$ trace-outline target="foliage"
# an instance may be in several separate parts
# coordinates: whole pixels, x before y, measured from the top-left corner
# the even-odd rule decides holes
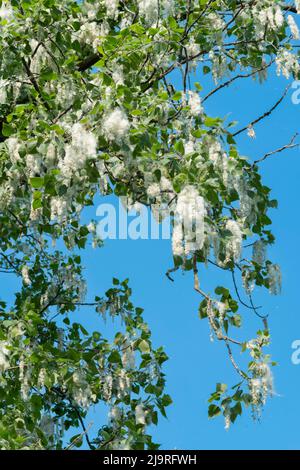
[[[156,448],[146,430],[146,424],[157,423],[157,411],[165,415],[165,408],[172,400],[164,392],[164,376],[160,367],[167,357],[162,349],[153,349],[149,330],[142,318],[142,312],[131,305],[128,283],[116,281],[106,295],[87,303],[79,253],[92,238],[94,246],[101,246],[94,224],[83,225],[80,217],[84,207],[92,205],[97,192],[129,197],[129,205],[159,203],[162,207],[156,215],[162,219],[165,208],[174,204],[173,268],[193,271],[195,289],[203,297],[199,309],[200,316],[208,320],[212,335],[224,342],[230,359],[241,379],[230,394],[225,384],[219,384],[210,399],[209,416],[224,415],[227,428],[242,412],[243,405],[251,405],[256,414],[272,391],[271,359],[263,351],[270,341],[267,320],[263,318],[263,329],[251,341],[239,342],[231,338],[231,330],[242,326],[242,308],[249,308],[260,317],[250,294],[255,286],[264,286],[273,293],[280,292],[280,269],[265,257],[267,246],[274,242],[268,210],[277,206],[259,175],[259,162],[252,164],[238,152],[236,139],[245,130],[254,137],[254,126],[272,111],[265,114],[242,129],[222,118],[207,115],[203,105],[208,98],[236,80],[251,77],[263,81],[274,62],[280,75],[299,77],[299,65],[292,41],[299,36],[293,17],[300,7],[298,0],[291,6],[275,0],[159,0],[109,0],[76,2],[71,0],[13,0],[0,2],[0,207],[1,273],[20,276],[22,284],[13,304],[1,303],[0,397],[1,401],[0,442],[4,449],[43,448],[58,449],[63,446],[63,429],[82,426],[68,447],[80,446],[85,438],[90,448]],[[249,303],[243,302],[237,289],[232,293],[223,287],[217,287],[214,298],[201,290],[198,279],[198,264],[209,262],[232,273],[235,288],[235,272],[241,272]],[[110,343],[99,332],[89,333],[73,319],[73,313],[79,306],[94,307],[98,313],[121,317],[125,329]],[[96,438],[90,440],[84,419],[89,406],[101,401],[110,407],[109,421],[100,429]],[[193,238],[194,231],[182,232],[183,211],[195,203],[202,209],[192,211],[191,225],[197,224],[199,237]],[[246,371],[241,370],[233,356],[232,347],[250,352],[251,360]],[[211,74],[217,85],[207,96],[202,96],[202,78]],[[182,76],[182,88],[175,91],[172,76]],[[253,255],[242,256],[242,245],[253,245]],[[200,77],[193,88],[189,81],[193,71]],[[55,250],[55,242],[66,248]]]

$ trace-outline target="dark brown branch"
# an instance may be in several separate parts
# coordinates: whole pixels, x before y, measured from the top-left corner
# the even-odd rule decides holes
[[[207,308],[209,309],[209,305],[211,305],[213,301],[210,296],[205,293],[200,287],[198,275],[197,259],[195,254],[193,259],[193,263],[194,285],[194,290],[199,293],[202,297],[206,299],[208,306]],[[241,346],[242,343],[223,334],[221,330],[216,326],[215,321],[211,319],[209,315],[208,316],[209,322],[216,336],[219,341],[225,341],[227,345],[229,342],[233,344]]]
[[[281,5],[282,10],[293,13],[297,14],[297,9],[292,5]]]
[[[253,165],[255,165],[265,160],[269,157],[275,154],[280,153],[288,149],[293,149],[291,148],[299,147],[300,144],[294,143],[295,140],[298,135],[298,133],[296,133],[292,138],[289,144],[287,144],[273,151],[271,151],[267,153],[261,158],[257,160],[254,161]]]
[[[263,319],[268,317],[268,315],[265,316],[260,314],[257,310],[263,307],[259,306],[254,306],[252,300],[250,301],[251,305],[252,306],[250,306],[244,302],[241,298],[237,285],[236,279],[235,276],[234,271],[232,271],[232,277],[234,286],[239,302],[245,307],[254,311],[254,312],[259,318]]]
[[[242,371],[237,364],[234,359],[230,345],[226,341],[226,345],[229,357],[232,364],[235,369],[240,376],[245,380],[245,379],[248,380],[248,378],[247,374]]]
[[[102,55],[99,53],[94,53],[79,63],[77,67],[78,71],[82,72],[88,69],[93,66],[101,59]]]
[[[38,94],[43,104],[46,108],[49,112],[50,111],[50,107],[48,102],[46,101],[45,100],[43,96],[39,86],[29,66],[24,58],[22,58],[22,63],[25,69],[29,79],[34,88]]]
[[[168,270],[166,273],[167,278],[172,282],[174,282],[174,280],[171,276],[170,274],[178,270],[180,268],[178,267],[174,267],[169,269]]]
[[[256,124],[265,118],[271,115],[271,114],[281,103],[283,101],[289,90],[291,85],[288,85],[285,90],[283,94],[277,102],[266,112],[256,119],[251,122],[246,126],[231,135],[234,137],[240,134],[245,131],[251,126],[253,127]]]
[[[202,100],[202,104],[203,103],[214,94],[225,87],[227,87],[232,84],[232,83],[238,79],[243,78],[248,78],[255,75],[256,74],[267,69],[268,68],[274,63],[275,59],[274,59],[259,69],[257,69],[247,74],[239,74],[220,85],[207,94]]]
[[[56,124],[64,115],[66,115],[71,109],[72,111],[73,105],[72,103],[69,107],[64,110],[52,121],[54,123],[52,124]]]
[[[93,450],[94,448],[89,438],[88,434],[88,430],[85,425],[84,421],[79,410],[77,406],[73,403],[71,398],[67,396],[67,394],[63,392],[58,388],[52,386],[51,390],[59,396],[64,399],[68,400],[69,403],[71,407],[75,412],[79,420],[85,436],[86,441],[90,449]]]
[[[239,10],[235,13],[231,19],[224,27],[222,31],[227,31],[229,27],[235,20],[239,15],[245,7],[245,5],[242,5]]]
[[[9,258],[8,256],[3,253],[0,253],[0,254],[5,260],[12,269],[14,273],[18,275],[19,277],[20,275],[20,273],[17,268],[12,262]]]
[[[184,37],[186,37],[190,31],[198,22],[205,14],[207,12],[211,5],[214,1],[215,0],[209,0],[209,1],[202,12],[201,13],[187,29],[185,34]]]
[[[90,428],[92,427],[93,423],[94,422],[91,422],[86,429],[69,444],[64,450],[71,450],[77,442],[81,441],[84,436],[87,436],[87,434]]]
[[[143,93],[144,92],[151,88],[157,82],[165,77],[173,71],[178,66],[186,64],[187,61],[191,61],[203,55],[207,54],[207,51],[201,51],[194,56],[190,56],[178,62],[176,62],[169,66],[166,70],[162,71],[159,75],[154,78],[153,77],[155,74],[155,70],[154,73],[147,80],[141,84],[142,88]]]

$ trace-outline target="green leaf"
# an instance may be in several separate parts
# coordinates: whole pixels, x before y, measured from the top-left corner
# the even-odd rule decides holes
[[[36,210],[42,207],[42,200],[40,199],[35,199],[32,204],[33,209]]]
[[[121,364],[121,359],[120,354],[116,351],[114,351],[109,355],[108,360],[109,362],[113,364],[117,363]]]
[[[175,151],[181,154],[182,156],[184,153],[184,145],[182,141],[183,140],[181,140],[177,141],[174,145],[174,149],[177,150]]]
[[[44,178],[42,177],[32,177],[34,178],[30,178],[30,184],[33,188],[37,189],[43,187],[44,185]]]
[[[208,127],[214,127],[219,125],[222,120],[219,118],[206,117],[204,121],[204,125]]]
[[[179,101],[182,97],[182,92],[178,91],[172,96],[172,100],[177,101]]]
[[[15,129],[11,126],[5,123],[3,123],[2,128],[2,132],[3,136],[8,137],[9,137],[15,133]]]
[[[74,435],[70,440],[70,443],[74,445],[73,446],[77,447],[77,448],[81,447],[83,441],[82,436],[81,434],[76,434],[78,435]]]
[[[141,340],[143,341],[140,341],[138,346],[139,350],[143,353],[149,353],[150,351],[149,343],[145,340]]]
[[[172,404],[173,402],[173,401],[170,396],[171,395],[166,394],[164,396],[163,394],[162,400],[161,398],[163,406],[166,407]]]
[[[208,409],[208,414],[209,418],[213,418],[221,414],[221,410],[217,405],[211,404]]]
[[[218,383],[216,387],[216,391],[219,392],[224,393],[227,389],[227,385],[223,383]]]

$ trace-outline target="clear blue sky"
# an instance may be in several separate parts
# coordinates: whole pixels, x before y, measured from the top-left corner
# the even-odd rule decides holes
[[[199,298],[193,291],[193,282],[191,274],[176,274],[174,284],[167,280],[165,273],[172,264],[171,246],[169,240],[107,241],[104,247],[95,251],[90,248],[82,255],[89,287],[89,297],[102,294],[109,287],[113,276],[123,279],[129,277],[136,305],[145,308],[145,317],[152,329],[155,346],[163,345],[170,359],[164,366],[167,377],[167,390],[172,396],[174,403],[168,410],[168,419],[161,418],[158,427],[153,429],[154,438],[166,449],[300,449],[299,421],[300,417],[299,393],[300,387],[300,367],[291,363],[291,343],[300,336],[298,269],[300,258],[298,246],[300,225],[298,207],[300,180],[300,154],[299,149],[276,155],[261,165],[265,183],[273,188],[273,196],[279,200],[279,210],[272,210],[273,229],[278,241],[270,253],[273,260],[280,263],[283,273],[283,294],[279,297],[272,297],[266,292],[258,293],[256,299],[270,315],[270,324],[273,341],[269,352],[280,365],[274,369],[277,396],[268,402],[260,422],[253,422],[248,412],[226,433],[222,418],[207,420],[207,399],[218,381],[233,385],[239,381],[225,355],[224,345],[210,342],[207,322],[199,320],[197,314]],[[230,113],[230,120],[239,120],[240,125],[245,125],[272,106],[280,96],[287,83],[285,79],[278,79],[273,71],[268,82],[262,85],[250,80],[239,81],[216,95],[206,102],[206,111],[213,116],[224,116]],[[245,135],[238,139],[240,151],[252,159],[260,158],[266,152],[286,144],[294,133],[299,131],[300,106],[292,105],[290,93],[280,107],[275,112],[256,127],[257,138],[253,141]],[[231,279],[215,269],[206,270],[202,268],[200,274],[203,287],[209,291],[219,284],[231,287]],[[260,326],[260,321],[249,311],[241,309],[244,319],[243,338],[251,339]],[[77,317],[91,328],[103,330],[103,324],[93,312],[83,310]],[[90,414],[95,424],[91,431],[104,422],[103,410]],[[7,279],[2,283],[4,299],[14,291],[15,286]],[[85,216],[86,220],[96,219],[96,207],[89,209]],[[203,94],[210,90],[207,82]],[[195,79],[202,82],[201,75]]]

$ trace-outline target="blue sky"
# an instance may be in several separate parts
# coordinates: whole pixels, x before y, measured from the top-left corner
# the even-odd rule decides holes
[[[270,258],[281,265],[283,273],[283,291],[281,296],[275,298],[264,291],[256,294],[257,303],[264,306],[264,311],[270,314],[272,341],[270,352],[279,365],[274,369],[276,396],[269,401],[259,422],[254,422],[247,411],[227,433],[224,429],[223,419],[207,420],[207,399],[218,381],[233,385],[239,381],[226,356],[224,345],[210,342],[207,322],[198,320],[197,311],[200,299],[193,291],[193,282],[191,273],[182,274],[178,271],[173,284],[165,277],[165,273],[172,264],[172,254],[169,240],[111,240],[106,242],[104,247],[96,251],[89,248],[83,257],[91,295],[101,292],[110,286],[113,275],[121,279],[129,277],[135,304],[145,308],[145,317],[152,329],[155,346],[163,345],[170,358],[165,367],[167,378],[167,389],[175,402],[168,410],[168,419],[161,419],[158,427],[153,429],[154,438],[166,449],[300,449],[300,439],[298,427],[300,415],[299,397],[300,381],[300,366],[291,364],[292,341],[300,338],[300,324],[298,290],[298,265],[300,261],[300,254],[297,248],[300,228],[298,207],[300,167],[300,154],[298,148],[272,157],[260,165],[264,181],[273,191],[273,197],[279,199],[279,209],[272,211],[273,228],[277,241],[270,253]],[[261,85],[251,80],[238,81],[206,102],[206,112],[213,116],[229,115],[229,120],[239,120],[238,128],[245,125],[270,108],[281,95],[287,83],[284,79],[278,78],[273,70],[267,83]],[[288,143],[293,134],[299,130],[300,105],[291,104],[291,91],[279,108],[255,128],[257,137],[253,140],[242,134],[238,139],[240,152],[255,160],[267,152]],[[232,288],[230,277],[215,269],[200,268],[200,277],[204,288],[211,292],[218,283]],[[244,320],[241,338],[248,339],[254,337],[261,324],[251,311],[241,310]],[[90,311],[89,325],[99,329],[98,320]],[[97,413],[91,415],[96,424],[102,422]],[[96,218],[95,207],[85,216]],[[203,97],[212,85],[206,81]],[[195,76],[196,81],[201,81],[201,77]]]

